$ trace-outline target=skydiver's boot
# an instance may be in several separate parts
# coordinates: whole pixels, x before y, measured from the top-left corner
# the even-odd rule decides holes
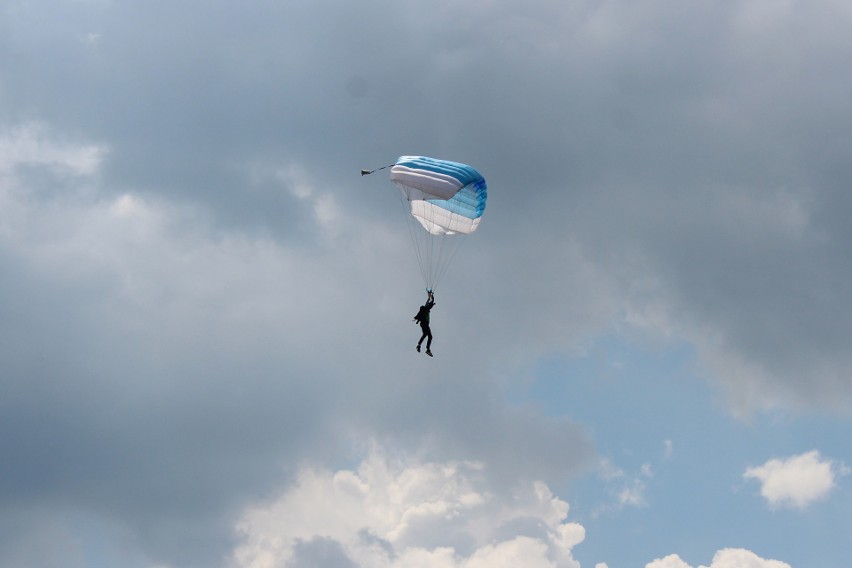
[[[433,355],[431,351],[432,350],[427,349],[426,352],[427,355],[431,357],[433,357]]]
[[[419,344],[417,344],[416,349],[418,353],[421,352],[421,345]]]

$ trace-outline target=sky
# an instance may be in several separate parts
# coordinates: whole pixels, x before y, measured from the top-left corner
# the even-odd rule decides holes
[[[845,568],[852,553],[852,350],[852,198],[847,186],[852,178],[852,6],[839,0],[529,0],[224,1],[220,0],[3,0],[0,17],[0,565],[35,568],[526,567],[573,568]],[[399,201],[384,171],[362,177],[358,171],[392,164],[401,155],[428,155],[472,164],[488,181],[489,200],[481,225],[464,242],[437,291],[432,320],[434,359],[414,350],[420,330],[410,322],[425,296]]]

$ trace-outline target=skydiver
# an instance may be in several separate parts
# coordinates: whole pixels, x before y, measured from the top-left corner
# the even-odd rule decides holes
[[[434,295],[431,289],[427,290],[428,295],[427,302],[422,306],[419,309],[413,320],[420,325],[422,331],[422,335],[416,346],[417,353],[421,351],[421,345],[424,339],[427,339],[426,350],[426,354],[431,357],[433,356],[430,347],[431,347],[432,335],[429,323],[430,321],[430,312],[435,304]]]

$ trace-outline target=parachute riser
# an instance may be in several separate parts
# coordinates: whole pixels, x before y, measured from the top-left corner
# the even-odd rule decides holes
[[[390,164],[386,166],[371,170],[361,169],[360,172],[362,176],[369,175],[378,171],[394,166],[396,164]]]

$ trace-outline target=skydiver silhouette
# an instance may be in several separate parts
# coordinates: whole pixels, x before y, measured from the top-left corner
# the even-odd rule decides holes
[[[431,357],[433,356],[431,349],[432,335],[429,323],[430,321],[430,312],[435,304],[434,295],[431,290],[427,290],[428,295],[427,302],[422,306],[414,317],[414,321],[419,323],[422,331],[422,335],[416,346],[416,351],[421,352],[421,345],[424,339],[427,339],[426,348],[426,354]]]

